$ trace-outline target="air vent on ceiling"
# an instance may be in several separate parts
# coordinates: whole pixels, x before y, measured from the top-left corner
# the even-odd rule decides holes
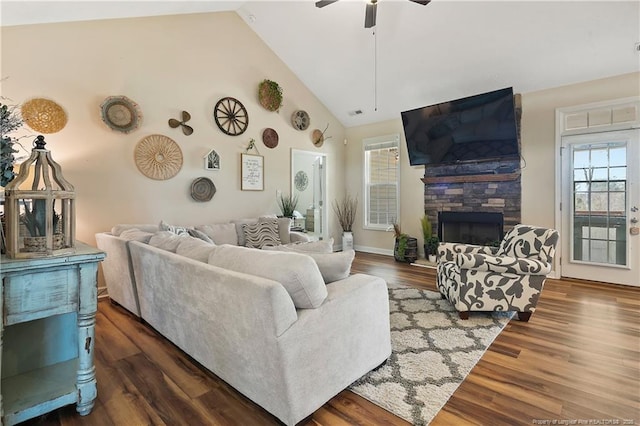
[[[363,114],[363,111],[361,109],[357,109],[357,110],[350,111],[348,114],[351,116],[355,116]]]

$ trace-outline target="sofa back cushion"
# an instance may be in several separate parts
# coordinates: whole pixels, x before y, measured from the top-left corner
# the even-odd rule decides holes
[[[191,237],[189,238],[185,238],[181,241],[179,243],[176,249],[175,253],[182,256],[205,263],[208,262],[209,255],[215,246],[215,244],[206,242],[198,238]]]
[[[231,223],[221,223],[217,224],[197,225],[195,229],[204,233],[216,244],[219,245],[227,244],[238,245],[238,237],[235,224]]]
[[[130,241],[138,241],[144,243],[148,243],[150,239],[155,233],[143,231],[139,229],[135,228],[130,228],[132,229],[127,229],[122,231],[119,235],[119,237],[125,240]]]
[[[316,308],[320,306],[328,295],[327,290],[321,274],[314,260],[308,256],[297,253],[257,250],[243,247],[227,245],[217,246],[212,250],[208,260],[209,264],[238,272],[250,274],[279,282],[286,289],[293,301],[296,308]]]
[[[151,237],[149,241],[149,245],[168,251],[170,251],[175,253],[178,246],[183,240],[191,238],[187,233],[182,234],[178,235],[170,231],[158,231]]]

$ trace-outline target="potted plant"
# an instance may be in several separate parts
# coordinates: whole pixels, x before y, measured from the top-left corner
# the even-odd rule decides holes
[[[265,79],[259,84],[258,93],[260,104],[266,109],[270,111],[276,111],[278,112],[282,105],[283,99],[283,91],[277,82],[271,80]]]
[[[286,195],[280,194],[278,198],[278,204],[281,210],[283,217],[293,218],[295,209],[297,205],[298,199],[297,194],[296,196]]]
[[[427,248],[429,253],[428,258],[429,262],[436,263],[437,259],[437,253],[439,244],[439,240],[437,236],[432,236],[430,237],[429,237],[426,243]]]
[[[15,176],[13,169],[15,161],[14,154],[18,152],[14,147],[16,140],[9,136],[9,133],[18,129],[22,126],[23,122],[17,106],[11,106],[0,103],[0,186],[5,187]]]
[[[352,197],[348,194],[345,194],[341,200],[334,201],[333,207],[343,232],[342,237],[342,246],[343,250],[353,249],[353,238],[352,229],[357,209],[358,201],[356,197]]]
[[[23,237],[24,246],[24,250],[28,252],[37,252],[44,251],[46,247],[46,200],[42,199],[34,199],[31,206],[24,202],[24,212],[21,216],[21,222],[26,228],[30,236]],[[58,227],[60,215],[56,213],[54,206],[53,217],[53,250],[62,248],[64,241],[64,237],[62,233],[58,232]]]
[[[395,239],[394,250],[394,257],[396,261],[403,262],[415,262],[417,259],[417,239],[402,232],[399,224],[395,223],[393,226]]]

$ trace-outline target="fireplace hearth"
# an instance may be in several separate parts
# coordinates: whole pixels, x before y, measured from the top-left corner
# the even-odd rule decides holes
[[[502,213],[484,212],[458,212],[444,211],[438,213],[438,236],[440,241],[482,245],[494,245],[498,243],[502,240],[504,233],[504,217]]]

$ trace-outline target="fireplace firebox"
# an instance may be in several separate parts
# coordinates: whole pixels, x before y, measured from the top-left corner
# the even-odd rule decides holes
[[[504,218],[502,213],[486,212],[454,212],[444,211],[438,213],[438,236],[441,242],[451,242],[482,245],[496,245],[501,241],[504,235]]]

